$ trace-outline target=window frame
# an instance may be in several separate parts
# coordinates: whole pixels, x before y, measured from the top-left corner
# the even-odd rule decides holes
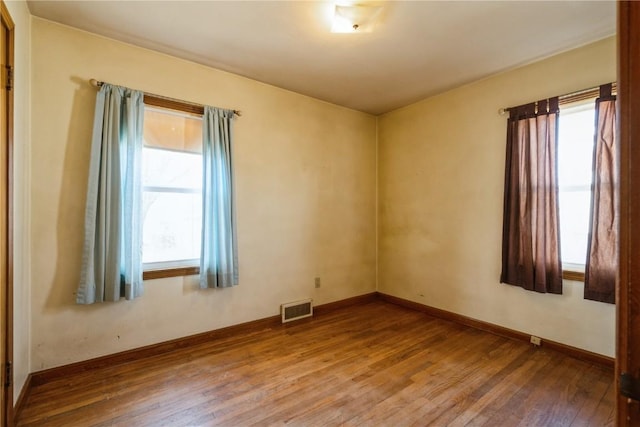
[[[569,97],[560,100],[561,110],[560,108],[559,123],[562,121],[562,109],[565,109],[584,106],[591,104],[595,111],[595,102],[600,92],[594,89],[587,92],[577,94],[573,97]],[[585,264],[579,264],[562,261],[562,278],[565,280],[584,282],[585,281],[586,259],[586,252],[585,255]],[[592,187],[590,190],[591,194],[594,193]],[[560,223],[560,229],[562,229],[562,223]]]
[[[179,260],[156,263],[143,263],[143,280],[147,280],[194,275],[198,275],[200,271],[199,264],[199,259],[193,260]],[[145,94],[143,100],[144,106],[156,107],[202,116],[204,115],[204,107],[200,105],[177,101],[173,99],[165,98],[149,94]]]
[[[594,87],[589,89],[577,91],[566,95],[560,96],[559,101],[559,105],[563,108],[571,107],[573,105],[590,102],[594,104],[600,93],[599,87]],[[568,280],[584,282],[585,278],[586,260],[584,266],[568,263],[562,263],[562,275],[563,279]],[[613,81],[612,88],[612,94],[617,95],[617,83]],[[562,120],[562,114],[560,114],[559,119]]]

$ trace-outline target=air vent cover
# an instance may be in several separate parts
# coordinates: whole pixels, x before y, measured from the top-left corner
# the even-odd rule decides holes
[[[312,303],[312,299],[307,299],[309,300],[304,300],[290,303],[282,304],[281,307],[281,314],[283,323],[295,320],[312,316],[313,312]]]

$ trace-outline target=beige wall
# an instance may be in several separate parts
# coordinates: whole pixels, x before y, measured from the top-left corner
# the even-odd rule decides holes
[[[29,195],[30,112],[30,85],[31,59],[30,55],[31,35],[31,18],[25,1],[9,1],[5,3],[15,25],[15,62],[14,103],[14,136],[13,157],[14,165],[13,182],[14,190],[13,203],[14,261],[13,265],[14,280],[14,401],[18,398],[30,370],[30,313],[29,246]]]
[[[616,80],[615,40],[611,38],[533,64],[455,89],[382,116],[378,122],[379,166],[379,291],[609,356],[614,356],[614,305],[583,300],[583,283],[565,282],[564,294],[560,296],[534,293],[500,283],[502,216],[506,118],[497,114],[498,109],[590,87]]]
[[[34,18],[32,24],[32,200],[32,371],[52,367],[278,314],[280,303],[311,297],[320,304],[375,291],[375,117],[360,113],[224,72]],[[222,290],[199,290],[193,277],[145,281],[145,294],[137,300],[87,306],[76,306],[74,293],[78,280],[90,138],[96,90],[87,83],[90,77],[175,98],[240,110],[244,114],[235,124],[235,175],[237,180],[240,286]],[[322,288],[314,289],[314,276],[321,276]]]

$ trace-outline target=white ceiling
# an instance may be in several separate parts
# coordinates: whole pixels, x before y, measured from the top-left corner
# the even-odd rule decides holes
[[[385,6],[372,33],[340,34],[331,33],[331,17],[335,2],[315,1],[27,1],[33,15],[214,67],[337,104],[373,114],[380,114],[454,87],[615,34],[615,1],[600,1],[421,1],[367,2]]]

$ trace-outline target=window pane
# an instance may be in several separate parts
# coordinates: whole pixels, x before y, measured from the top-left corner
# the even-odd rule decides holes
[[[588,231],[590,214],[590,205],[591,195],[590,191],[577,191],[573,192],[564,192],[560,194],[560,208],[561,240],[562,262],[584,265],[586,261]]]
[[[567,109],[561,111],[559,122],[559,143],[558,147],[559,175],[559,183],[561,188],[576,186],[590,188],[592,172],[592,163],[594,136],[594,109],[591,105],[590,108]]]
[[[591,193],[592,162],[594,138],[594,117],[595,113],[593,103],[561,110],[559,122],[558,151],[558,167],[561,252],[563,263],[570,263],[584,265],[586,261],[590,213]]]
[[[202,194],[202,117],[165,108],[145,107],[144,127],[143,132],[144,144],[142,156],[143,210],[143,263],[160,263],[200,259]]]
[[[142,175],[143,186],[201,189],[202,184],[202,156],[198,154],[194,154],[185,152],[173,151],[145,147],[142,154],[143,162],[143,177]]]
[[[200,194],[154,192],[144,192],[143,197],[143,263],[196,259],[200,258],[200,241],[202,198]]]
[[[145,107],[143,131],[145,145],[156,148],[161,148],[200,153],[202,152],[202,117],[172,110],[156,107]]]

